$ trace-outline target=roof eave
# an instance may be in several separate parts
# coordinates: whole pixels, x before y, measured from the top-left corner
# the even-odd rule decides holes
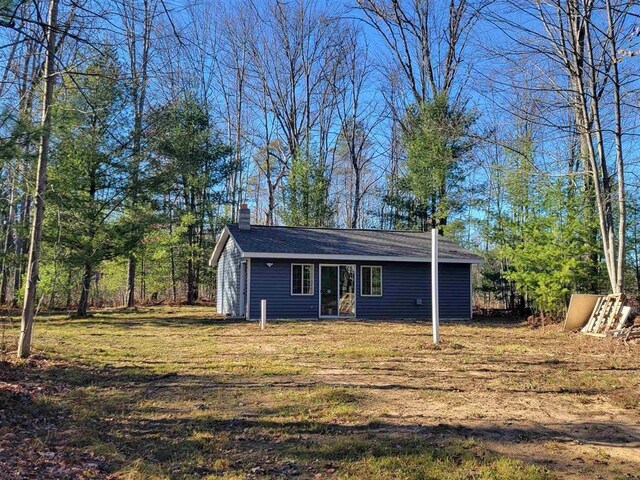
[[[431,262],[431,257],[407,256],[364,255],[349,255],[327,254],[310,254],[306,253],[302,254],[290,253],[260,252],[244,252],[243,257],[248,258],[280,258],[293,259],[316,260],[341,261],[385,261],[408,262],[427,263]],[[480,257],[467,258],[457,257],[439,257],[439,263],[479,264],[483,262]]]

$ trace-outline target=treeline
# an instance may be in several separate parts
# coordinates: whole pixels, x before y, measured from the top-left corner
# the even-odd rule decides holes
[[[372,228],[438,229],[486,257],[475,278],[479,304],[553,314],[562,310],[571,291],[637,291],[640,284],[640,261],[637,254],[638,209],[636,199],[626,196],[625,172],[631,188],[636,185],[638,117],[638,5],[621,0],[487,1],[434,1],[353,0],[345,5],[311,0],[248,2],[133,0],[100,1],[40,0],[0,0],[0,185],[2,224],[0,304],[22,306],[32,235],[38,165],[42,165],[42,140],[48,137],[48,167],[36,303],[41,308],[74,308],[84,316],[90,306],[212,300],[214,271],[206,265],[217,234],[225,223],[236,220],[240,203],[249,203],[255,223]],[[53,74],[46,76],[47,32],[55,32]],[[47,78],[54,80],[50,106],[44,95]],[[53,3],[59,10],[54,25],[48,18]],[[43,110],[50,114],[50,129],[43,121]]]

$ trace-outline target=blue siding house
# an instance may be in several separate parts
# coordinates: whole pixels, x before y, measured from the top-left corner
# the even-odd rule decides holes
[[[267,300],[267,318],[308,319],[328,318],[415,319],[429,319],[431,315],[431,236],[425,232],[266,226],[250,225],[250,212],[244,205],[240,212],[239,223],[226,226],[218,239],[209,264],[217,266],[217,312],[228,316],[259,319],[261,299]],[[439,241],[439,293],[440,317],[445,319],[469,320],[472,315],[471,266],[480,262],[480,257],[441,237]]]

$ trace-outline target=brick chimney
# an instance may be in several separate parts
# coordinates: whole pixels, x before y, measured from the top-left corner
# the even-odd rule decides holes
[[[238,220],[239,230],[250,230],[250,210],[247,206],[247,204],[242,204],[239,213]]]

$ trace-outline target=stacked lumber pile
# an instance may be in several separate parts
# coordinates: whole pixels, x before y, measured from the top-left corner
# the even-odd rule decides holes
[[[609,335],[627,340],[634,338],[640,338],[640,325],[626,326],[631,312],[631,307],[625,305],[626,301],[624,294],[616,294],[601,297],[597,299],[595,306],[586,324],[580,331],[586,334],[603,337]]]
[[[622,339],[626,342],[627,341],[636,339],[640,339],[640,324],[635,324],[624,328],[614,333],[614,335]]]

